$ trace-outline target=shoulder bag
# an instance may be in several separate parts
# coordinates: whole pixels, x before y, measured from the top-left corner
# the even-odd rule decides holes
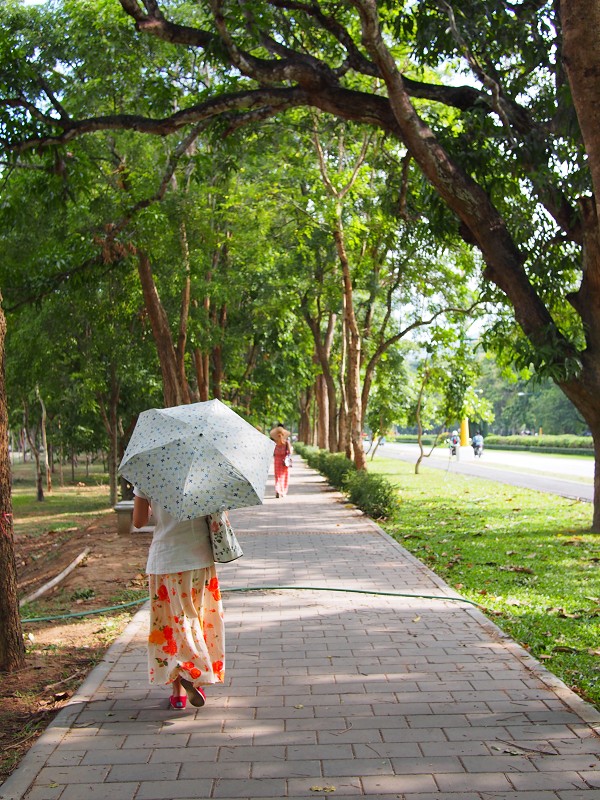
[[[208,515],[207,519],[211,544],[213,552],[214,561],[218,563],[227,563],[237,559],[243,555],[243,551],[240,544],[230,523],[226,511],[212,513]]]

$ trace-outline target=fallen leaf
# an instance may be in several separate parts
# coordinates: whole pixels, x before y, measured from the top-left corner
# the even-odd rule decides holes
[[[503,571],[509,571],[518,573],[535,574],[531,568],[522,566],[514,565],[510,565],[508,566],[500,566],[499,569]]]

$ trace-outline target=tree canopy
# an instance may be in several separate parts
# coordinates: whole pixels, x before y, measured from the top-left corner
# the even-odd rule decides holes
[[[584,50],[594,12],[593,3],[461,3],[459,8],[443,0],[419,3],[381,3],[359,0],[345,4],[308,4],[275,0],[268,2],[157,3],[153,0],[106,0],[91,7],[75,0],[26,9],[14,0],[3,11],[4,32],[0,68],[3,103],[0,131],[7,164],[46,170],[55,176],[55,197],[90,179],[88,168],[111,158],[100,154],[117,137],[112,153],[113,180],[127,176],[118,214],[114,202],[101,256],[122,254],[131,243],[130,214],[138,213],[136,249],[148,245],[143,219],[165,215],[149,240],[162,228],[162,243],[171,249],[178,234],[166,205],[158,213],[152,202],[175,176],[170,167],[206,133],[238,143],[263,122],[273,119],[280,137],[292,109],[311,108],[383,136],[379,171],[395,197],[397,225],[424,226],[435,241],[460,239],[480,254],[487,300],[510,308],[488,334],[489,341],[510,350],[510,356],[554,379],[576,405],[594,433],[598,430],[597,385],[600,378],[596,343],[595,280],[597,265],[594,201],[595,162],[592,70],[585,70],[597,50]],[[40,257],[32,281],[49,285],[100,259],[97,236],[72,241],[70,269],[45,273]],[[240,160],[233,149],[218,152],[219,172],[236,171]],[[142,145],[141,132],[171,143],[157,159],[157,149]],[[224,255],[221,229],[212,252]],[[193,238],[201,221],[190,221],[186,233]],[[104,205],[106,194],[96,196],[95,212]],[[369,215],[368,201],[362,200],[363,219]],[[49,252],[45,263],[56,265],[55,253]],[[73,146],[87,134],[85,147]],[[157,189],[157,167],[164,176]],[[176,290],[177,273],[167,291]]]

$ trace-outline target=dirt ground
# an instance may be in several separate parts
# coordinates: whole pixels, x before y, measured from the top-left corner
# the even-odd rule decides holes
[[[25,667],[15,674],[0,674],[0,783],[5,780],[56,714],[65,704],[139,608],[141,603],[125,609],[79,618],[23,623],[27,653]],[[145,597],[147,593],[147,583],[144,571],[151,533],[137,532],[125,536],[117,534],[116,515],[111,512],[84,526],[37,535],[15,534],[19,596],[25,598],[57,576],[89,547],[88,555],[60,584],[25,608],[24,619],[85,612],[121,604]]]

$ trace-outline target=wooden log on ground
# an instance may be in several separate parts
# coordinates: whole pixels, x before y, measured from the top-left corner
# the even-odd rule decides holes
[[[19,608],[31,602],[49,591],[56,586],[63,580],[86,558],[90,551],[90,548],[86,548],[78,557],[54,578],[32,593],[19,601]]]

